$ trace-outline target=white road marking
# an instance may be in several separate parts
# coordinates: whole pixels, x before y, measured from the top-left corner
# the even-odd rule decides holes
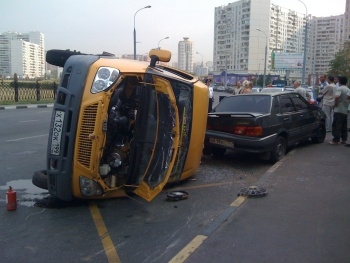
[[[26,120],[24,121],[19,121],[20,123],[31,122],[36,122],[40,120]]]
[[[41,137],[48,136],[48,134],[42,134],[44,135],[40,135],[34,136],[26,137],[10,140],[6,140],[6,142],[11,142],[30,139]]]

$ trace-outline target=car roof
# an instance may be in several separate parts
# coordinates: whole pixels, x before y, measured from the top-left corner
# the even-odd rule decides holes
[[[297,92],[285,91],[277,91],[273,92],[255,92],[253,93],[239,94],[233,96],[271,96],[271,97],[279,95],[283,95],[291,93],[295,93]],[[229,95],[228,97],[230,97]]]

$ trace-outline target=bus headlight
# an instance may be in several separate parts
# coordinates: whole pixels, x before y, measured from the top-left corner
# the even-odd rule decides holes
[[[96,181],[90,179],[83,176],[80,176],[79,180],[80,182],[80,190],[83,197],[87,197],[96,196],[102,195],[102,191],[100,187]]]
[[[119,70],[109,67],[100,67],[97,72],[92,85],[91,91],[93,94],[98,93],[102,91],[104,91],[111,87],[114,82],[118,79],[119,75]]]

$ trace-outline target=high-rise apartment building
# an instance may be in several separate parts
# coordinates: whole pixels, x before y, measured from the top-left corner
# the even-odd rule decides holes
[[[295,53],[303,55],[304,50],[305,24],[308,20],[308,25],[306,63],[306,75],[312,75],[326,73],[329,69],[329,62],[341,48],[344,42],[344,32],[346,28],[344,21],[344,15],[325,17],[315,17],[310,15],[306,18],[304,14],[272,4],[270,0],[240,0],[226,5],[215,8],[214,45],[214,74],[221,74],[222,72],[233,73],[263,74],[265,62],[265,47],[267,47],[266,73],[285,75],[287,72],[283,70],[275,70],[271,68],[271,52]],[[302,71],[299,69],[288,71],[290,75],[291,79],[301,79]],[[348,25],[348,36],[350,41],[350,25]],[[348,5],[350,0],[346,0]]]
[[[7,76],[13,77],[15,73],[20,77],[27,77],[31,78],[42,77],[45,75],[45,61],[44,34],[40,32],[19,33],[15,32],[8,32],[0,34],[0,76],[6,77]]]
[[[185,71],[193,73],[193,66],[194,48],[194,43],[188,40],[190,38],[186,37],[182,38],[184,39],[183,41],[179,41],[178,46],[178,68]]]
[[[221,71],[246,73],[253,72],[255,73],[259,70],[258,66],[264,58],[264,52],[267,41],[269,38],[269,26],[270,0],[258,0],[252,1],[242,0],[215,8],[214,33],[214,72],[223,72]],[[260,32],[255,29],[259,28]]]
[[[310,50],[308,58],[310,61],[310,67],[307,73],[314,75],[318,75],[326,73],[329,69],[329,62],[334,59],[336,53],[340,51],[343,47],[345,34],[345,19],[344,15],[337,15],[339,16],[321,17],[314,17],[309,21],[311,30],[310,34],[308,46],[308,50]]]

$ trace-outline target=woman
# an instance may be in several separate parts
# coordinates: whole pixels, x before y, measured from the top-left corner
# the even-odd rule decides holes
[[[242,85],[243,85],[242,89],[240,90],[239,94],[245,94],[253,92],[251,90],[253,87],[253,83],[250,81],[246,81],[248,80],[244,81]]]

